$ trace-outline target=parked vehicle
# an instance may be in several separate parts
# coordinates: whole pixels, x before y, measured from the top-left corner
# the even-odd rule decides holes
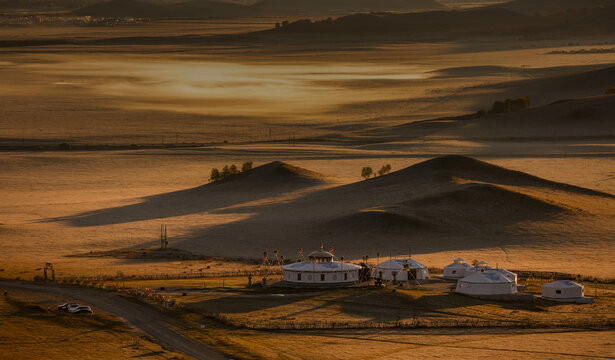
[[[79,314],[86,313],[93,314],[93,312],[90,306],[86,306],[80,305],[82,306],[73,307],[68,309],[68,313],[75,314]]]
[[[74,307],[76,307],[81,306],[77,303],[76,303],[68,302],[70,303],[65,303],[58,306],[57,307],[58,311],[67,312],[69,308]]]

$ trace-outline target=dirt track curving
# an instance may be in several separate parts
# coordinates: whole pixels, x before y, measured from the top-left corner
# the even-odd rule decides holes
[[[31,292],[38,292],[57,295],[79,301],[92,306],[95,312],[98,310],[112,314],[123,319],[131,325],[157,340],[168,348],[174,351],[196,359],[210,360],[227,359],[227,357],[203,344],[186,337],[172,329],[166,322],[170,319],[163,314],[146,306],[131,301],[120,296],[116,293],[107,292],[93,289],[84,289],[4,280],[0,280],[0,288],[9,292],[23,290]]]

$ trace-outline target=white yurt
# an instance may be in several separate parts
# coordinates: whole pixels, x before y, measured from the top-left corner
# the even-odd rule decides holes
[[[357,265],[336,261],[332,253],[325,251],[322,250],[313,252],[308,255],[308,260],[287,265],[282,266],[284,283],[290,285],[311,287],[316,286],[323,286],[321,287],[351,285],[359,282],[359,271],[361,267]]]
[[[584,297],[584,286],[569,280],[560,280],[549,283],[542,286],[542,297],[549,300],[564,302],[577,302],[586,303],[593,302],[593,299],[589,297]]]
[[[477,272],[484,272],[487,270],[492,270],[492,268],[488,266],[488,263],[484,261],[481,261],[475,264],[474,270]]]
[[[502,295],[515,294],[517,291],[517,284],[498,271],[487,271],[483,272],[476,272],[466,277],[459,280],[456,287],[456,292],[469,295]]]
[[[395,279],[395,281],[422,280],[429,279],[429,272],[427,266],[424,265],[410,258],[405,259],[391,259],[375,266],[372,271],[372,279],[380,279],[384,281],[391,281]]]
[[[469,264],[465,263],[465,260],[461,258],[457,258],[450,264],[444,267],[443,278],[457,279],[465,277],[474,272],[474,268]]]
[[[500,273],[506,277],[510,280],[516,283],[517,283],[518,278],[517,274],[507,270],[505,269],[497,268],[493,270],[496,271]]]

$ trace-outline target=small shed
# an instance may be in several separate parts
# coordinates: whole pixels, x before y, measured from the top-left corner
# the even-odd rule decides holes
[[[554,301],[562,302],[566,302],[589,303],[593,302],[593,298],[584,296],[584,287],[578,283],[568,280],[559,280],[546,284],[542,286],[542,298]]]
[[[449,279],[459,279],[465,277],[474,272],[474,268],[469,264],[467,264],[463,258],[457,258],[452,261],[454,262],[444,267],[443,277]]]
[[[422,280],[429,279],[429,272],[427,266],[424,265],[410,258],[404,259],[391,259],[375,266],[372,271],[372,278],[379,279],[386,281],[391,281],[395,279],[397,281]]]

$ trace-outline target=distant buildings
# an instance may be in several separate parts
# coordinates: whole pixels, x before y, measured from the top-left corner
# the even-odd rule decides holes
[[[375,266],[372,271],[372,279],[379,279],[383,281],[399,281],[403,282],[411,280],[422,280],[429,279],[429,272],[427,266],[424,265],[412,259],[409,258],[405,259],[391,259]]]

